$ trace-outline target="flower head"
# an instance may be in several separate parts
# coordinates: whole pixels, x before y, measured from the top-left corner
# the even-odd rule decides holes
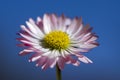
[[[20,34],[21,38],[16,38],[22,43],[18,45],[26,48],[18,54],[23,55],[24,55],[34,52],[30,58],[29,61],[32,62],[37,61],[36,66],[42,66],[42,69],[45,69],[49,67],[52,68],[57,64],[61,70],[62,68],[63,70],[65,63],[70,64],[70,63],[76,66],[80,65],[80,61],[86,63],[92,63],[92,61],[82,54],[85,52],[87,52],[91,49],[98,46],[98,44],[96,41],[98,37],[97,38],[96,34],[91,32],[92,30],[92,28],[88,25],[84,26],[81,18],[77,18],[77,17],[73,19],[68,18],[63,15],[59,17],[54,14],[45,14],[43,17],[43,19],[39,17],[38,16],[37,21],[34,21],[34,20],[30,18],[29,21],[26,21],[27,27],[23,25],[21,25],[22,31],[19,32],[19,36]]]

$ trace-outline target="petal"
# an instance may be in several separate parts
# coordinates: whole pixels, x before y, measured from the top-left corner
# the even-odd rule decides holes
[[[38,36],[38,34],[36,33],[38,33],[32,24],[27,21],[26,22],[26,23],[31,32]]]
[[[81,44],[80,47],[83,48],[88,48],[88,49],[97,47],[98,45],[91,44],[85,43],[86,44]]]
[[[66,29],[67,28],[65,23],[66,21],[66,19],[64,15],[62,15],[62,16],[58,18],[58,25],[59,23],[58,29],[64,32]]]
[[[30,36],[26,36],[26,35],[20,33],[20,35],[29,41],[34,43],[38,43],[39,45],[39,40],[31,37]]]
[[[64,52],[64,54],[68,56],[69,55],[71,54],[66,50],[62,51]]]
[[[49,61],[51,60],[47,59],[45,63],[41,68],[44,70],[48,68],[49,66]]]
[[[41,18],[39,17],[37,17],[37,25],[44,34],[43,26],[43,22]]]
[[[30,31],[41,38],[43,38],[44,35],[40,29],[33,23],[32,24],[32,19],[30,19],[30,22],[26,21],[27,26],[29,27]]]
[[[54,67],[55,62],[55,58],[51,58],[50,60],[49,58],[49,67],[52,68]]]
[[[20,30],[19,33],[16,34],[20,35],[20,33],[24,34],[28,36],[31,36],[29,33],[24,30]]]
[[[22,42],[26,44],[32,45],[35,46],[35,45],[38,46],[40,45],[38,43],[34,43],[26,40],[19,40]]]
[[[69,47],[68,50],[71,51],[72,55],[73,54],[77,52],[88,52],[89,50],[90,49],[78,48],[80,47],[77,48],[73,47]]]
[[[44,31],[47,35],[51,30],[51,24],[52,24],[50,20],[50,18],[48,14],[45,14],[43,18],[43,22],[44,28],[43,26],[44,29]]]
[[[65,21],[65,26],[69,26],[71,23],[71,19],[70,18],[66,18]]]
[[[68,51],[79,52],[80,52],[81,49],[73,47],[69,47],[68,50]]]
[[[51,27],[52,30],[57,30],[58,24],[58,19],[56,15],[55,14],[51,14],[50,16],[51,24],[52,22]]]
[[[72,64],[75,66],[79,66],[80,64],[79,60],[78,62],[77,60],[76,62]]]
[[[82,39],[84,36],[86,37],[90,33],[91,34],[91,30],[93,29],[89,26],[89,24],[83,27],[81,31],[79,31],[79,33],[76,34],[76,36],[73,36],[73,38],[75,38],[75,39],[79,40],[79,39]],[[85,35],[86,35],[86,36]]]
[[[21,44],[17,44],[17,46],[22,47],[31,47],[31,45],[24,43],[19,43]]]
[[[50,50],[42,47],[43,46],[38,45],[33,45],[32,47],[44,53],[48,52]]]
[[[77,17],[70,23],[72,24],[68,27],[67,32],[68,33],[71,35],[72,34],[76,32],[79,28],[82,22],[82,18],[77,18]]]
[[[36,57],[32,57],[31,61],[33,62],[41,58],[41,56],[34,56]]]
[[[28,30],[24,25],[19,26],[23,29],[22,30],[26,31],[27,33],[33,37],[38,38],[36,39],[40,39],[40,37],[34,34],[30,31],[29,32],[29,28]]]
[[[43,70],[44,68],[44,70],[48,68],[48,67],[52,67],[50,66],[54,63],[55,59],[54,58],[50,59],[52,58],[48,58],[46,62],[42,67]]]
[[[70,56],[66,56],[68,57],[65,59],[69,60],[66,62],[69,62],[76,66],[77,66],[81,63],[80,62],[74,59]]]
[[[40,29],[35,23],[33,20],[33,19],[30,18],[29,21],[31,24],[32,25],[33,25],[37,32],[37,34],[43,37],[44,35],[42,31]]]
[[[25,49],[18,54],[22,56],[23,56],[27,54],[31,54],[29,53],[34,51],[30,49]]]
[[[48,58],[49,57],[43,56],[37,60],[37,62],[36,66],[43,66],[46,62]]]
[[[78,59],[83,62],[86,63],[94,63],[92,61],[85,56],[81,55],[82,56],[78,56]]]
[[[97,40],[99,38],[97,36],[93,36],[86,42],[89,42]]]
[[[63,69],[66,61],[65,60],[63,57],[59,57],[59,58],[58,62],[57,62],[60,69]]]
[[[38,25],[41,21],[42,23],[42,19],[39,17],[37,17],[37,23]]]
[[[49,57],[51,55],[52,51],[48,51],[43,54],[42,55],[42,56],[46,56]]]
[[[91,37],[92,39],[93,34],[92,36],[92,32],[91,34],[90,32],[86,34],[80,39],[78,40],[80,41],[84,41],[84,42],[90,39]]]
[[[42,56],[40,55],[44,53],[40,52],[39,53],[35,53],[29,58],[29,62],[33,62],[37,60]]]
[[[79,36],[83,28],[83,24],[81,24],[78,29],[78,31],[77,29],[75,33],[72,33],[74,34],[70,37],[72,38],[75,38]]]
[[[89,63],[93,63],[90,59],[86,57],[86,59]]]
[[[53,53],[54,57],[58,57],[61,56],[59,51],[57,50],[53,50],[56,52]]]
[[[50,66],[50,68],[53,68],[55,66],[58,59],[57,58],[53,58],[53,62]]]
[[[65,51],[64,53],[64,49],[63,51],[62,49],[60,54],[63,55],[61,56],[65,58],[66,56]]]
[[[94,45],[99,46],[99,43],[95,41],[90,41],[92,42],[86,42],[86,43]]]

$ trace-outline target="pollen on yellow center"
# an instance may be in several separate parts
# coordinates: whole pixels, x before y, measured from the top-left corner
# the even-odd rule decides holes
[[[45,36],[43,40],[43,43],[44,47],[49,48],[53,50],[53,49],[62,50],[60,49],[65,49],[69,46],[70,40],[68,34],[64,33],[66,32],[58,31],[53,31],[48,34],[46,35]]]

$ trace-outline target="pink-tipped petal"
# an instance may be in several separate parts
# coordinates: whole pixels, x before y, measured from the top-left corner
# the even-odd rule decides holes
[[[23,25],[21,25],[22,30],[26,31],[28,34],[35,38],[40,39],[40,37],[34,34],[28,29]]]
[[[43,18],[43,21],[44,31],[46,34],[50,32],[51,30],[51,24],[52,24],[50,20],[50,18],[48,14],[45,14]]]
[[[57,59],[58,58],[54,58],[52,61],[54,62],[50,65],[50,68],[52,68],[56,65]]]
[[[57,62],[60,69],[63,69],[66,61],[65,60],[63,57],[59,57],[59,58],[58,62]]]
[[[29,58],[29,62],[33,62],[37,60],[41,57],[42,52],[38,52],[40,53],[35,53]]]
[[[57,30],[58,24],[58,19],[56,15],[54,14],[52,14],[51,16],[50,14],[51,24],[52,22],[51,26],[52,24],[51,29],[53,30]]]
[[[39,40],[31,37],[30,36],[26,36],[26,35],[20,33],[20,35],[29,41],[35,43],[39,44]]]
[[[46,62],[48,58],[44,56],[41,57],[41,58],[37,60],[37,65],[35,66],[43,66]]]
[[[39,35],[39,37],[43,37],[45,35],[43,33],[38,26],[34,23],[32,19],[29,19],[29,21],[34,28],[36,29],[37,35]]]
[[[78,59],[81,61],[85,63],[94,63],[92,61],[85,56],[81,55],[83,56],[78,56]]]
[[[68,27],[67,32],[67,33],[72,34],[76,32],[78,32],[76,31],[80,29],[79,28],[82,22],[82,18],[76,18],[78,17],[74,18],[70,26]]]
[[[23,56],[30,53],[31,52],[32,52],[34,51],[29,49],[25,49],[19,53],[19,55]]]

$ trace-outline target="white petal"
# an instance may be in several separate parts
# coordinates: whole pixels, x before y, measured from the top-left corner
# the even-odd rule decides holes
[[[85,57],[81,57],[83,58],[78,58],[79,60],[85,63],[89,63],[88,62]]]
[[[41,56],[37,56],[32,58],[32,62],[33,62],[39,59]]]
[[[28,27],[29,27],[30,31],[36,35],[37,34],[38,35],[36,30],[32,24],[31,26],[31,22],[30,24],[27,20],[26,23]]]
[[[25,49],[19,53],[21,55],[25,52],[30,53],[28,52],[32,52],[34,51],[29,49]]]
[[[44,35],[38,27],[34,24],[27,21],[26,22],[26,23],[29,28],[31,32],[40,37],[40,38],[44,36]]]
[[[50,64],[50,68],[52,68],[56,65],[57,59],[57,57],[51,66]]]
[[[58,50],[54,50],[52,51],[48,54],[47,52],[48,55],[46,55],[50,58],[55,58],[59,56],[60,56],[60,54]]]
[[[70,55],[70,53],[68,51],[64,50],[64,54],[66,55]]]
[[[65,25],[70,25],[71,24],[71,20],[68,18],[66,18],[65,23]]]
[[[81,24],[77,31],[73,34],[71,38],[73,38],[77,35],[79,34],[77,33],[81,33],[80,32],[83,28],[83,24]]]
[[[75,61],[77,62],[72,65],[76,66],[79,66],[80,62],[79,61]]]
[[[88,42],[97,40],[97,37],[93,36],[92,38],[88,40]]]
[[[61,55],[65,58],[66,55],[65,54],[64,50],[61,50]]]
[[[62,16],[58,18],[58,20],[59,24],[58,29],[64,32],[66,29],[66,23],[65,25],[66,20],[64,15],[62,15]]]
[[[82,37],[79,41],[86,41],[90,36],[91,38],[91,33],[88,33]]]
[[[61,56],[59,51],[57,50],[56,49],[55,56],[56,57],[57,57]]]
[[[72,34],[76,27],[77,21],[78,20],[74,19],[69,27],[68,26],[67,33]]]
[[[51,29],[54,30],[59,30],[57,29],[58,27],[58,19],[56,15],[55,14],[51,14],[53,15],[50,15],[51,22],[52,24],[51,25]]]
[[[46,14],[45,14],[43,18],[43,22],[44,28],[43,26],[44,29],[44,31],[47,35],[51,30],[51,24],[49,16]]]
[[[20,33],[21,36],[30,41],[34,43],[38,43],[39,45],[39,40],[25,35]]]
[[[31,18],[29,18],[29,22],[33,24],[35,24],[35,21]]]
[[[55,58],[56,54],[55,53],[56,51],[54,49],[52,52],[51,50],[51,54],[47,57],[51,58]]]
[[[88,52],[89,50],[89,49],[77,48],[79,49],[75,48],[71,48],[70,51],[71,49],[72,53],[75,53],[78,52],[76,53],[80,52],[78,53],[83,52]]]
[[[80,49],[78,48],[70,47],[67,49],[73,52],[80,52]]]
[[[31,45],[35,45],[38,46],[40,44],[35,43],[25,40],[20,40],[21,42],[26,43]]]
[[[70,64],[71,62],[72,61],[68,61],[67,63],[66,61],[66,64]]]
[[[33,25],[36,30],[38,35],[43,37],[44,35],[42,31],[41,31],[39,27],[38,29],[38,26],[34,23],[35,22],[31,19],[28,20],[32,23],[30,24]]]
[[[38,39],[40,39],[40,37],[36,35],[31,32],[23,25],[20,26],[20,27],[29,34],[34,37]]]
[[[46,49],[39,45],[33,45],[34,48],[40,50],[41,52],[45,52],[44,53],[49,51],[49,49]]]
[[[75,37],[75,40],[79,40],[86,34],[84,33],[82,34],[81,34],[77,37]]]
[[[47,65],[45,64],[41,67],[41,69],[45,69],[43,68]]]
[[[90,59],[86,57],[86,58],[89,63],[93,63]]]
[[[88,43],[80,45],[81,48],[93,48],[98,46],[99,45],[89,44]]]
[[[79,57],[78,55],[79,58],[78,59],[83,62],[86,63],[94,63],[92,61],[85,56]]]
[[[41,55],[44,56],[48,56],[49,57],[52,52],[53,51],[49,51]]]
[[[39,17],[37,17],[37,24],[43,20]]]

